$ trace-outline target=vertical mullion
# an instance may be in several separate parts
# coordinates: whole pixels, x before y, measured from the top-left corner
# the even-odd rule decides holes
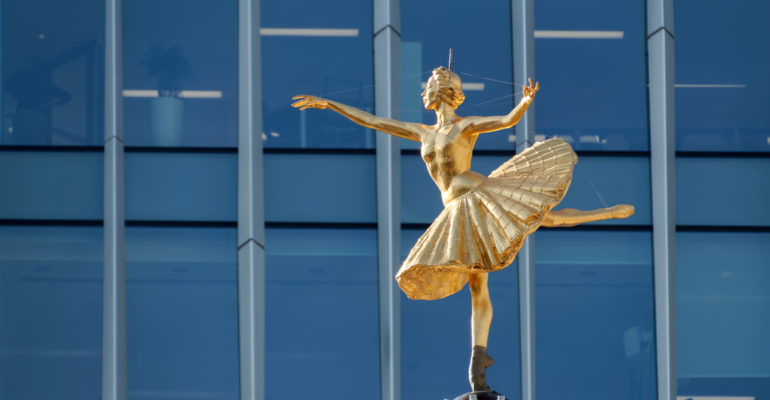
[[[535,262],[534,237],[530,236],[526,240],[518,254],[519,317],[520,333],[521,368],[521,400],[534,400],[535,396]],[[512,16],[512,35],[514,75],[514,82],[526,82],[528,78],[532,77],[534,72],[534,0],[511,0]],[[527,148],[534,138],[534,102],[524,115],[515,128],[516,136],[516,152],[520,153]],[[517,103],[523,94],[515,94]]]
[[[376,161],[378,228],[378,269],[380,369],[381,400],[398,400],[400,396],[400,294],[394,278],[400,259],[400,146],[399,139],[389,135],[378,134],[376,138]],[[373,8],[374,14],[373,32],[375,99],[375,115],[390,118],[398,118],[394,111],[398,109],[399,91],[398,81],[400,62],[400,13],[398,0],[374,0]]]
[[[263,184],[262,141],[260,38],[259,33],[259,0],[239,0],[238,19],[238,228],[238,304],[240,400],[261,400],[265,398],[265,276]]]
[[[675,295],[675,122],[673,4],[673,0],[647,0],[647,12],[649,101],[652,201],[655,321],[656,329],[656,347],[658,400],[671,400],[676,398]]]
[[[105,113],[104,136],[104,199],[103,266],[102,343],[102,398],[106,400],[124,400],[127,395],[126,378],[125,269],[124,246],[125,231],[124,208],[124,184],[122,106],[121,7],[121,0],[106,0],[105,69]]]

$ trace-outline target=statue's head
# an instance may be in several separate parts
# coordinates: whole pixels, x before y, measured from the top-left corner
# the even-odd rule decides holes
[[[462,90],[462,84],[459,76],[453,72],[443,67],[439,67],[433,70],[432,74],[427,83],[425,89],[422,93],[423,102],[426,109],[436,109],[441,102],[446,103],[455,109],[464,102],[465,96]]]

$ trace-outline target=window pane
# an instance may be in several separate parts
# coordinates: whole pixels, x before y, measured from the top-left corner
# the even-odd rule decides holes
[[[770,53],[763,44],[770,35],[770,26],[767,22],[770,11],[770,1],[740,1],[726,7],[724,2],[713,0],[677,0],[674,4],[676,27],[676,98],[677,150],[690,151],[735,151],[770,152],[770,115],[767,111],[770,104],[770,80],[767,75],[770,70]]]
[[[373,399],[379,397],[379,342],[376,229],[287,229],[273,228],[266,231],[267,286],[266,291],[266,398],[281,398],[288,390],[293,398],[322,399]]]
[[[134,0],[123,2],[124,127],[126,144],[130,146],[201,147],[237,147],[237,47],[237,1],[177,0]]]
[[[767,338],[770,334],[770,268],[767,261],[770,257],[770,233],[704,232],[680,232],[676,234],[677,243],[677,352],[678,394],[686,396],[752,396],[758,400],[770,397],[770,348],[767,344]]]
[[[522,89],[520,83],[512,84],[513,76],[510,20],[511,16],[510,1],[484,1],[474,3],[472,7],[462,0],[451,0],[439,3],[410,1],[401,3],[402,55],[401,118],[406,121],[435,124],[437,119],[433,111],[424,110],[420,95],[423,89],[419,86],[428,79],[433,69],[439,66],[448,66],[449,49],[453,48],[454,55],[452,70],[460,76],[466,98],[465,103],[458,108],[458,114],[463,116],[478,115],[505,115],[513,108],[513,93]],[[513,129],[480,135],[476,145],[477,149],[514,149]],[[404,140],[402,148],[417,148],[418,144]],[[462,18],[458,21],[458,10],[462,10]]]
[[[1,226],[0,231],[0,370],[0,399],[98,399],[101,393],[102,231],[101,227],[51,227]]]
[[[55,0],[2,1],[2,84],[0,104],[3,119],[0,144],[23,145],[88,145],[99,146],[103,145],[104,89],[104,1],[92,0],[77,0],[64,2]]]
[[[536,79],[540,81],[543,89],[537,94],[536,139],[558,135],[580,150],[648,150],[647,119],[645,1],[620,2],[611,0],[588,0],[579,2],[567,0],[541,0],[535,9]]]
[[[265,172],[265,219],[272,222],[377,222],[376,202],[375,156],[354,154],[343,155],[313,154],[296,155],[284,154],[266,154],[264,158]]]
[[[402,381],[402,398],[406,400],[421,400],[429,398],[451,398],[470,391],[468,380],[468,369],[471,351],[471,334],[469,322],[471,314],[471,301],[468,289],[464,288],[459,292],[442,300],[428,301],[411,300],[401,295],[401,313],[402,351],[401,355]],[[517,261],[513,265],[489,275],[489,288],[494,310],[494,317],[490,330],[488,353],[495,359],[495,364],[487,370],[487,380],[491,388],[511,398],[516,398],[520,392],[520,365]],[[409,229],[401,232],[402,259],[406,256],[424,230]]]
[[[770,158],[695,158],[679,157],[676,161],[676,185],[677,199],[676,218],[679,225],[763,226],[770,226],[770,191],[767,184],[770,173]]]
[[[103,171],[104,165],[102,152],[65,152],[5,151],[0,153],[0,187],[5,189],[5,195],[0,196],[0,218],[15,219],[55,219],[100,220],[103,214]]]
[[[175,153],[160,153],[128,152],[126,156],[126,218],[130,220],[212,221],[235,221],[237,217],[237,158],[235,154]]]
[[[299,148],[374,148],[373,131],[359,126],[329,110],[313,110],[299,111],[291,107],[291,97],[300,94],[308,94],[328,98],[374,113],[372,47],[372,1],[333,0],[321,2],[309,0],[292,1],[269,0],[261,2],[262,39],[262,94],[264,147]]]
[[[236,265],[236,232],[234,228],[155,228],[129,227],[126,231],[126,258],[128,390],[132,396],[154,398],[203,398],[238,399],[238,339]]]
[[[536,280],[536,311],[537,375],[539,395],[544,398],[597,399],[626,399],[656,400],[655,329],[653,306],[653,281],[651,253],[651,234],[647,232],[613,232],[540,230],[535,237],[537,267]]]

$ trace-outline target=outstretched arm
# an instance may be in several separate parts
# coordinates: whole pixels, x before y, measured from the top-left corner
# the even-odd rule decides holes
[[[531,78],[528,86],[523,86],[524,95],[519,103],[511,112],[504,116],[474,117],[469,117],[465,118],[468,127],[465,132],[472,135],[477,135],[483,133],[509,128],[517,124],[524,114],[530,104],[534,98],[535,93],[539,90],[539,83],[532,84]]]
[[[302,110],[309,108],[326,109],[330,109],[348,118],[359,125],[413,141],[420,142],[424,130],[417,124],[403,122],[387,118],[379,117],[353,107],[337,102],[330,100],[308,95],[299,95],[292,98],[294,100],[299,100],[291,105]]]

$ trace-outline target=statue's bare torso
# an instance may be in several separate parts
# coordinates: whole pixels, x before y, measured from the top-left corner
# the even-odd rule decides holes
[[[425,126],[426,132],[422,137],[421,155],[427,167],[429,174],[438,187],[442,194],[442,199],[445,204],[476,186],[484,176],[470,171],[472,154],[477,136],[465,133],[466,124],[459,120],[445,126]]]

